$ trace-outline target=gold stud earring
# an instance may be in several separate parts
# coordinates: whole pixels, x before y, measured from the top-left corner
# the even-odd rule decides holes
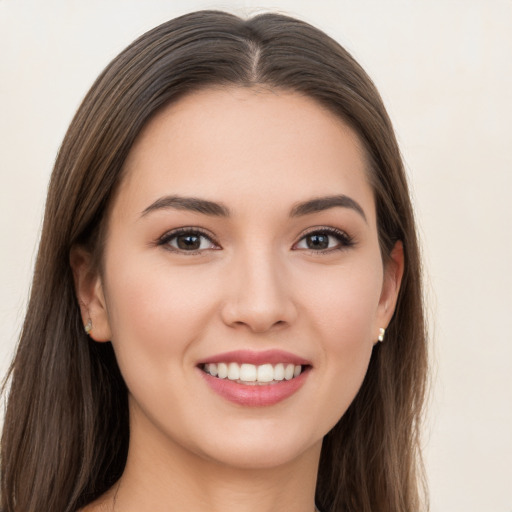
[[[380,328],[379,331],[378,341],[381,342],[383,342],[385,337],[385,332],[387,331],[383,328]]]
[[[89,318],[87,322],[84,326],[85,333],[88,335],[89,335],[92,329],[92,320]]]

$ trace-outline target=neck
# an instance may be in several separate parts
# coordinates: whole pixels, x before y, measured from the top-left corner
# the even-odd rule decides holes
[[[208,510],[212,512],[223,512],[235,510],[239,512],[269,512],[277,510],[292,510],[296,512],[313,512],[316,481],[321,443],[314,444],[292,460],[268,467],[252,467],[248,464],[235,466],[216,461],[194,453],[160,434],[143,435],[143,429],[132,428],[128,458],[125,470],[114,493],[111,494],[115,512],[176,512],[186,510],[191,512]]]

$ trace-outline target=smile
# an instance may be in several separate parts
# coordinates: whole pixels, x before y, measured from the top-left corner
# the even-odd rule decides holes
[[[221,362],[217,363],[205,363],[202,368],[204,372],[219,379],[227,379],[241,384],[252,385],[259,385],[291,380],[299,376],[303,370],[303,366],[290,363],[279,363],[274,365],[269,363],[258,365],[247,363],[240,364],[235,362],[225,363],[227,362]]]
[[[247,350],[239,350],[210,356],[200,361],[197,367],[207,386],[216,394],[226,400],[239,406],[250,407],[272,406],[284,401],[299,392],[312,372],[313,366],[310,361],[292,353],[280,350],[253,351]]]

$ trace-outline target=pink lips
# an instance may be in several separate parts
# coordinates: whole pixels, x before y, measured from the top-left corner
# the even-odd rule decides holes
[[[274,365],[280,363],[291,363],[295,365],[310,365],[310,362],[291,353],[279,350],[258,351],[258,352],[246,350],[238,350],[215,355],[198,363],[201,364],[226,362],[224,363],[235,362],[239,364],[246,363],[257,365],[260,365],[268,363]]]
[[[275,350],[257,352],[241,350],[216,355],[200,362],[198,368],[207,363],[234,362],[240,364],[246,363],[256,365],[286,363],[297,365],[307,366],[299,376],[290,380],[274,381],[267,384],[249,385],[226,379],[220,379],[200,370],[202,376],[213,391],[222,397],[236,404],[251,407],[274,405],[295,394],[302,386],[308,377],[310,368],[310,362],[291,353]]]

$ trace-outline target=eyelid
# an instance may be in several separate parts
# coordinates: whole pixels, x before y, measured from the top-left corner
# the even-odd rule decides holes
[[[183,227],[177,228],[168,231],[158,238],[155,245],[162,246],[166,246],[165,248],[170,251],[180,254],[192,255],[201,253],[208,250],[217,250],[222,249],[220,245],[212,234],[203,228],[192,226],[187,226]],[[182,234],[196,234],[209,240],[209,241],[217,247],[213,248],[185,251],[168,245],[170,240]]]
[[[292,249],[308,251],[312,253],[321,254],[325,254],[334,251],[341,250],[345,250],[355,245],[354,237],[350,235],[345,231],[331,226],[315,226],[308,229],[300,235],[300,237],[296,243],[292,247]],[[339,243],[336,247],[316,250],[307,248],[295,248],[305,237],[315,234],[326,234],[335,237]]]

